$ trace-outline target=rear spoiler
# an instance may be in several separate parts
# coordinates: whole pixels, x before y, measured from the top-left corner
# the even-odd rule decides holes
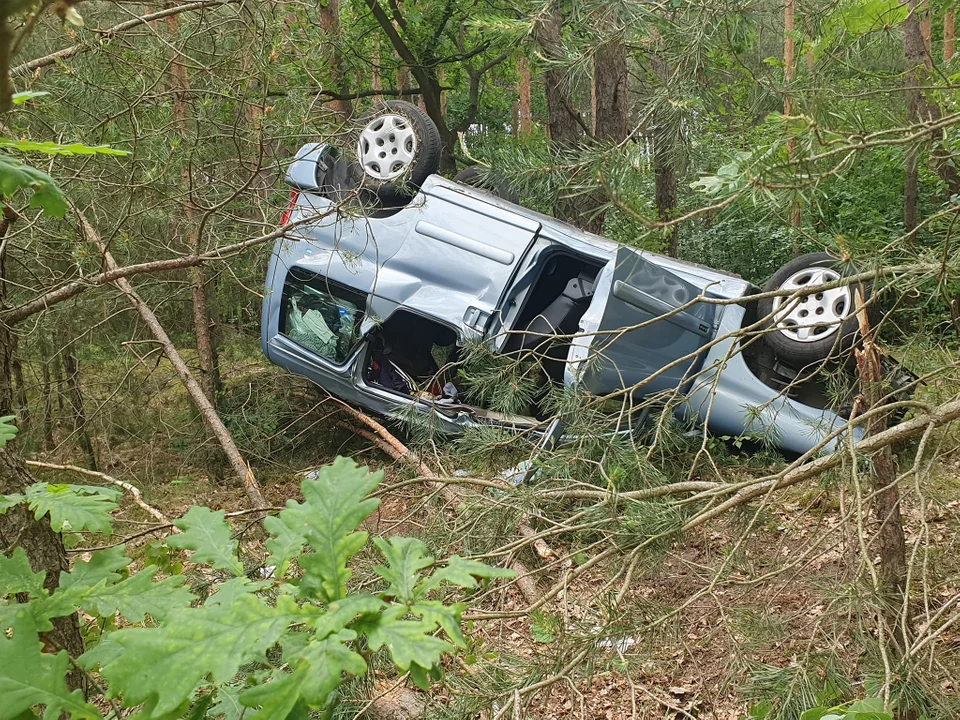
[[[285,181],[288,185],[298,190],[308,192],[317,192],[320,188],[320,180],[329,168],[324,159],[331,147],[326,143],[309,143],[302,146],[287,170]]]

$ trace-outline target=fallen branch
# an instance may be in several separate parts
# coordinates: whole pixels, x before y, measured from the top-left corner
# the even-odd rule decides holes
[[[347,414],[372,430],[371,434],[345,424],[340,426],[352,430],[372,442],[386,454],[397,461],[412,465],[431,486],[436,488],[445,499],[458,504],[462,499],[450,485],[440,482],[441,478],[429,468],[419,455],[408,448],[381,424],[369,416],[331,395],[330,399],[341,407]],[[542,596],[530,571],[520,562],[514,561],[510,567],[518,575],[516,584],[527,601],[532,604],[538,602]],[[533,543],[536,554],[544,559],[555,559],[557,555],[542,538],[538,537],[534,530],[524,523],[517,528],[521,536],[534,538]],[[509,484],[503,483],[504,488],[509,488]]]
[[[686,532],[730,510],[772,490],[778,490],[817,476],[841,464],[850,451],[841,449],[830,454],[800,465],[793,466],[778,474],[757,479],[745,487],[740,487],[734,496],[691,518],[681,529]],[[953,400],[939,406],[932,412],[914,417],[877,434],[867,437],[854,444],[853,451],[859,454],[868,454],[876,452],[896,443],[921,435],[929,430],[941,427],[960,418],[960,400]]]
[[[22,75],[54,64],[59,61],[68,59],[91,47],[97,46],[127,30],[160,19],[188,11],[196,10],[228,4],[235,0],[199,0],[191,3],[169,7],[162,10],[130,19],[104,30],[95,29],[91,31],[97,36],[96,41],[79,43],[13,67],[10,71],[11,76]]]
[[[65,465],[29,460],[25,460],[26,465],[45,469],[72,472],[97,478],[105,482],[119,486],[131,495],[137,505],[160,522],[171,526],[170,520],[158,510],[145,502],[139,489],[131,484],[113,477],[104,473],[72,465]],[[173,532],[178,533],[182,531],[174,527]]]
[[[244,460],[240,452],[211,402],[206,396],[152,310],[140,297],[126,278],[118,278],[113,283],[129,300],[162,347],[166,355],[213,434],[221,446],[230,464],[243,485],[253,508],[266,508],[266,503],[253,472]],[[118,266],[105,244],[83,214],[74,207],[85,235],[99,250],[109,270],[115,270]]]

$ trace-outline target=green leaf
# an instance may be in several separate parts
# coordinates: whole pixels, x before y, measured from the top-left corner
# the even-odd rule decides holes
[[[239,698],[242,689],[227,686],[223,686],[217,689],[217,701],[215,705],[211,707],[207,713],[207,718],[223,718],[223,720],[241,720],[246,709],[241,704]]]
[[[230,605],[238,599],[239,597],[257,592],[270,586],[270,581],[259,581],[255,582],[245,577],[236,577],[229,580],[216,586],[216,592],[206,601],[205,606],[220,605]]]
[[[79,660],[85,668],[99,662],[114,695],[121,694],[125,705],[129,707],[156,700],[155,714],[172,712],[188,697],[206,675],[216,682],[224,682],[231,679],[243,664],[262,658],[265,651],[274,644],[289,623],[302,619],[302,614],[293,602],[279,602],[276,608],[268,606],[252,595],[241,595],[233,604],[198,608],[187,608],[171,612],[162,626],[118,630],[108,636],[112,645],[120,646],[123,652],[85,653]]]
[[[43,584],[45,577],[45,572],[37,573],[33,572],[25,551],[23,547],[17,547],[10,558],[0,555],[0,598],[19,593],[27,593],[35,598],[45,594]]]
[[[304,504],[288,499],[286,507],[279,515],[279,519],[290,532],[280,544],[289,548],[291,535],[301,537],[315,552],[300,556],[298,562],[305,573],[300,586],[303,594],[317,597],[327,604],[346,597],[346,583],[352,573],[346,566],[347,561],[363,547],[367,538],[367,532],[353,532],[379,505],[379,499],[363,499],[382,481],[382,472],[370,473],[349,459],[339,457],[333,463],[318,470],[316,479],[304,480],[302,487]]]
[[[152,581],[159,569],[154,567],[143,570],[116,584],[110,584],[104,580],[84,594],[79,603],[85,610],[103,617],[111,617],[118,611],[126,620],[136,623],[142,622],[148,615],[161,621],[175,610],[188,607],[195,598],[188,589],[181,586],[185,579],[180,576],[168,577],[159,582]]]
[[[254,687],[247,690],[240,695],[240,703],[249,708],[259,708],[256,712],[244,716],[244,720],[252,720],[256,718],[263,720],[283,720],[288,717],[299,700],[302,689],[307,679],[307,668],[299,668],[292,673],[276,672],[272,681]]]
[[[273,536],[264,543],[271,554],[266,563],[276,568],[273,575],[277,578],[283,578],[289,568],[290,560],[302,552],[305,541],[304,533],[290,528],[278,518],[273,516],[268,516],[263,522],[265,529]]]
[[[800,720],[822,720],[822,718],[830,712],[830,708],[824,707],[814,707],[816,708],[811,708],[803,712],[800,716]]]
[[[63,592],[72,588],[79,590],[89,589],[104,581],[112,584],[120,581],[122,577],[118,571],[127,567],[133,561],[125,555],[125,545],[120,545],[92,553],[89,561],[78,560],[69,572],[61,572],[58,592]]]
[[[17,493],[13,494],[0,496],[0,514],[3,514],[13,507],[25,501],[26,497],[22,494]]]
[[[847,711],[857,713],[885,713],[884,702],[882,698],[865,698],[856,701],[850,705]]]
[[[39,519],[49,512],[51,526],[56,532],[60,532],[66,527],[75,531],[82,530],[110,535],[112,531],[112,518],[110,514],[118,505],[97,487],[92,495],[90,487],[60,484],[36,483],[27,488],[26,494],[30,509],[34,511],[35,518]]]
[[[321,640],[315,640],[308,643],[301,656],[300,668],[307,671],[306,680],[302,687],[302,698],[310,707],[319,708],[326,704],[330,694],[340,686],[343,672],[358,676],[367,672],[367,665],[362,657],[344,644],[356,639],[356,632],[345,630]]]
[[[5,447],[6,444],[14,439],[18,433],[18,429],[14,422],[17,416],[11,415],[0,417],[0,448]]]
[[[445,605],[441,602],[424,600],[415,604],[410,608],[411,612],[422,616],[423,620],[432,623],[442,628],[448,637],[458,646],[462,648],[466,648],[466,642],[461,629],[461,613],[466,609],[466,605],[461,603],[450,605]]]
[[[43,91],[21,91],[13,94],[12,101],[14,105],[22,105],[32,99],[49,95],[50,93]]]
[[[0,138],[0,148],[8,148],[23,152],[39,152],[50,155],[74,156],[79,155],[92,155],[99,154],[119,156],[125,156],[131,154],[127,151],[118,150],[105,145],[95,146],[88,146],[81,143],[62,144],[49,141],[40,142],[28,140],[15,140],[7,138]]]
[[[96,719],[102,717],[94,706],[84,701],[83,693],[79,690],[69,691],[66,685],[65,676],[69,667],[69,657],[65,650],[55,655],[41,652],[41,644],[38,633],[27,611],[17,613],[10,638],[4,633],[0,633],[0,720],[13,720],[32,707],[43,704],[46,708],[44,718],[58,718],[63,712],[75,719]]]
[[[419,571],[433,565],[435,559],[429,555],[426,545],[418,539],[397,537],[388,541],[378,537],[373,540],[387,561],[388,566],[377,566],[374,571],[388,582],[389,586],[384,594],[405,603],[412,603],[424,594],[414,592],[421,575]]]
[[[385,604],[379,597],[367,594],[352,594],[342,600],[331,603],[328,607],[327,612],[309,621],[310,626],[314,631],[316,639],[322,639],[328,635],[336,633],[345,628],[358,616],[377,614]]]
[[[422,587],[418,589],[418,595],[422,596],[446,583],[464,588],[471,589],[477,586],[476,578],[512,578],[517,574],[512,570],[492,567],[479,562],[464,559],[454,554],[448,561],[447,566],[433,572],[431,576],[424,581]]]
[[[41,209],[46,213],[55,217],[62,218],[66,214],[67,205],[62,192],[49,175],[25,164],[4,154],[0,154],[0,196],[12,197],[18,190],[30,195],[30,207]]]
[[[378,616],[364,616],[355,624],[356,628],[367,636],[370,648],[375,651],[385,645],[389,650],[395,664],[401,672],[407,672],[414,663],[425,669],[429,668],[438,662],[442,654],[454,650],[451,644],[431,635],[436,627],[436,623],[423,620],[418,621],[401,619],[408,611],[407,606],[391,606]]]
[[[233,533],[226,521],[224,510],[213,511],[206,507],[194,506],[183,517],[175,521],[174,525],[185,532],[171,537],[166,541],[170,547],[183,548],[193,551],[191,561],[195,563],[209,563],[212,567],[230,572],[236,576],[243,576],[243,567],[237,557],[237,541],[232,537]]]

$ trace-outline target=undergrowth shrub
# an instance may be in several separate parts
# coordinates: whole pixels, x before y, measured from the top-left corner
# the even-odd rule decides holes
[[[44,717],[101,718],[103,713],[78,690],[69,691],[65,678],[74,660],[118,707],[140,707],[140,720],[215,717],[233,708],[249,719],[280,720],[318,710],[332,717],[344,675],[364,676],[370,654],[385,647],[397,669],[423,688],[441,676],[441,656],[468,646],[460,625],[465,604],[442,602],[451,587],[474,589],[485,579],[512,576],[511,572],[454,556],[438,565],[420,540],[408,538],[373,539],[384,563],[373,569],[382,581],[379,591],[348,591],[352,560],[366,545],[369,534],[357,529],[377,508],[380,501],[369,497],[383,478],[342,457],[302,482],[303,504],[290,499],[281,513],[265,518],[267,566],[245,553],[223,512],[196,506],[174,524],[183,532],[166,538],[166,548],[185,549],[208,585],[201,598],[186,586],[183,574],[158,575],[179,570],[155,545],[150,556],[159,561],[134,571],[123,543],[97,551],[60,576],[59,587],[51,594],[44,587],[44,573],[34,573],[22,547],[0,558],[0,719],[37,717],[34,710],[43,706]],[[38,518],[48,515],[54,530],[83,530],[108,536],[117,493],[114,489],[37,483],[22,494],[0,496],[0,512],[25,503]],[[95,619],[100,632],[86,634],[92,646],[79,658],[70,659],[65,651],[44,653],[43,634],[52,628],[51,619],[74,614],[78,609]],[[112,626],[117,614],[124,619],[119,628]]]

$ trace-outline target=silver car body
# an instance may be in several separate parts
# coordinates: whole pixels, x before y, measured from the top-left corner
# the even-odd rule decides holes
[[[335,210],[330,199],[318,192],[318,163],[322,170],[327,145],[314,144],[303,147],[287,172],[287,183],[297,191],[287,223],[318,217],[293,227],[275,246],[268,269],[262,319],[262,348],[269,361],[311,380],[339,398],[385,417],[413,404],[424,413],[432,413],[448,433],[491,420],[480,409],[446,408],[369,383],[364,375],[368,335],[401,308],[454,329],[459,339],[487,338],[492,348],[501,350],[539,276],[546,259],[561,255],[579,258],[599,271],[593,283],[593,293],[569,350],[562,380],[597,395],[620,394],[628,387],[638,397],[656,393],[683,393],[676,414],[704,422],[714,434],[735,436],[765,432],[783,449],[799,453],[808,451],[845,420],[831,412],[807,406],[764,384],[749,368],[736,344],[746,312],[744,304],[699,302],[695,299],[738,300],[756,289],[743,279],[690,263],[623,246],[483,192],[431,175],[405,207],[382,217],[350,216]],[[355,291],[365,299],[359,342],[342,362],[336,364],[294,341],[283,331],[283,292],[290,271],[304,271]]]

